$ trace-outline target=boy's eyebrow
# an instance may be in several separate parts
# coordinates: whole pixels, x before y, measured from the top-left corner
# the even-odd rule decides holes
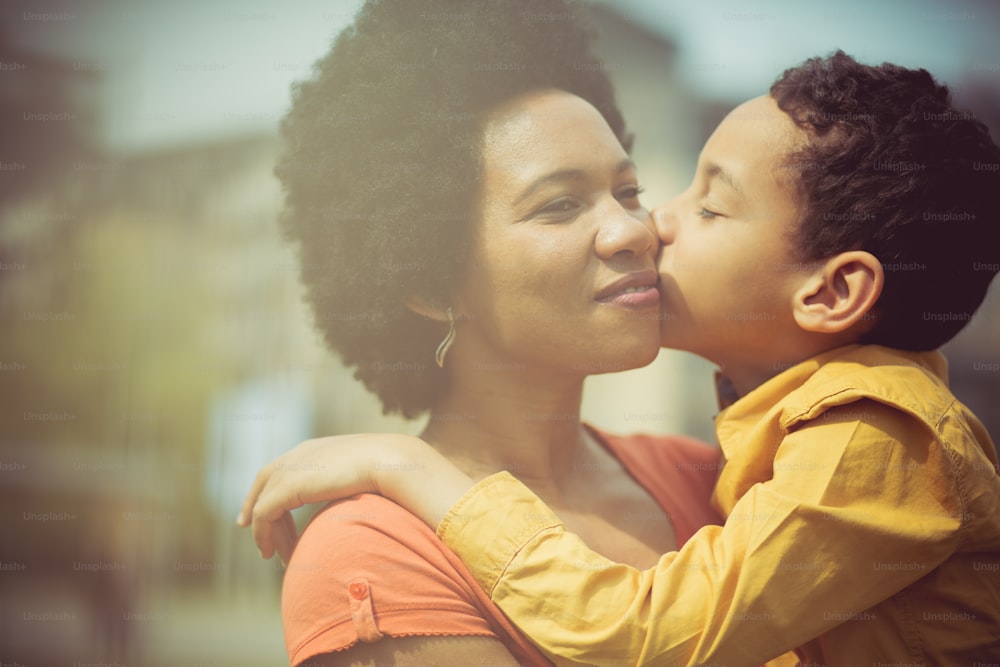
[[[519,204],[529,197],[538,189],[542,186],[550,182],[559,181],[580,180],[586,176],[586,171],[582,169],[564,169],[548,173],[540,177],[527,186],[523,192],[513,202],[515,206]],[[625,158],[613,167],[612,169],[615,174],[619,174],[635,167],[635,163],[629,158]]]
[[[705,166],[706,175],[710,178],[717,178],[734,190],[739,196],[746,198],[742,190],[730,172],[729,172],[720,165],[714,163],[710,163]]]

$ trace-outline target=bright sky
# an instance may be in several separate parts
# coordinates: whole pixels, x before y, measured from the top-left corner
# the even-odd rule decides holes
[[[8,3],[0,12],[0,21],[9,38],[27,48],[61,56],[104,77],[102,93],[108,104],[104,138],[111,149],[128,152],[172,143],[275,127],[288,104],[290,82],[307,75],[309,66],[326,51],[331,38],[349,22],[361,0],[235,0],[193,1],[57,0],[43,5]],[[867,62],[890,60],[904,65],[925,67],[946,81],[956,84],[972,76],[1000,88],[1000,4],[985,0],[843,0],[836,4],[813,0],[599,0],[677,42],[682,76],[706,96],[734,101],[759,94],[781,70],[806,58],[840,48]]]
[[[671,35],[679,48],[679,65],[688,80],[709,96],[738,101],[761,93],[781,71],[809,57],[823,55],[840,48],[863,62],[874,63],[888,61],[911,67],[924,67],[946,82],[957,84],[971,74],[989,74],[995,88],[1000,90],[1000,3],[990,0],[842,0],[838,3],[811,0],[611,0],[602,4],[624,8],[627,15],[658,32]],[[992,66],[973,69],[976,64]]]

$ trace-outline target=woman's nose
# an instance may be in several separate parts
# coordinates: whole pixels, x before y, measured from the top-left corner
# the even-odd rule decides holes
[[[597,251],[603,257],[609,258],[620,252],[629,252],[637,255],[646,254],[652,254],[658,246],[654,229],[648,212],[645,208],[629,209],[618,204],[617,209],[609,213],[597,236]]]

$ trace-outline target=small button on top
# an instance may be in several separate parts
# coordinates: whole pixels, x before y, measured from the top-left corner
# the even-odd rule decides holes
[[[366,583],[357,582],[349,584],[349,592],[352,598],[356,600],[363,600],[367,594],[367,587]]]

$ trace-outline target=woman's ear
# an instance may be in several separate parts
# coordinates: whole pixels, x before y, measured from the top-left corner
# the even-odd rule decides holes
[[[800,328],[811,332],[833,334],[845,332],[871,313],[882,291],[884,284],[884,272],[881,264],[875,256],[865,251],[848,251],[831,257],[809,276],[793,297],[793,315]]]
[[[447,307],[438,307],[432,304],[425,298],[421,296],[410,296],[405,299],[404,303],[409,310],[425,318],[437,321],[444,322],[448,322]]]

